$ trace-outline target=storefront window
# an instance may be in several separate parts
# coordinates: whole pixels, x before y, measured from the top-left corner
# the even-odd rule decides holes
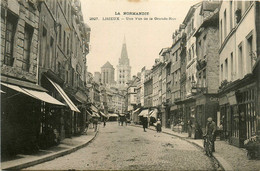
[[[231,106],[231,112],[230,110],[231,114],[232,124],[231,135],[234,137],[239,137],[239,114],[237,110],[237,106]]]

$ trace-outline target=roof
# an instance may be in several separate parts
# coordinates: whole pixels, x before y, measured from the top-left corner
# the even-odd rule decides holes
[[[202,3],[202,7],[200,13],[200,15],[202,15],[204,11],[212,11],[210,12],[216,11],[214,10],[220,6],[220,2],[216,1],[217,2],[212,1],[214,2],[210,1],[203,1]]]
[[[108,60],[101,68],[114,68],[113,65],[112,66]]]
[[[201,2],[197,3],[195,5],[191,6],[186,16],[185,17],[184,21],[183,22],[184,24],[188,24],[186,23],[188,22],[190,18],[198,7],[203,3]]]
[[[215,9],[214,13],[213,13],[209,16],[205,18],[203,22],[197,30],[194,35],[195,37],[199,36],[202,30],[201,28],[214,27],[218,26],[219,12],[218,8],[216,9]]]

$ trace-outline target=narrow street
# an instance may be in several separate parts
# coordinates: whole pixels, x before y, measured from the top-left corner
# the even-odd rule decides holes
[[[155,170],[213,170],[214,168],[210,159],[204,155],[204,153],[196,147],[176,137],[161,133],[157,133],[154,131],[148,129],[145,133],[141,128],[130,126],[120,126],[115,122],[109,122],[105,128],[101,124],[100,127],[99,132],[95,140],[90,144],[88,146],[70,154],[45,163],[44,163],[25,169],[30,170],[66,170],[70,169],[83,170],[103,169],[124,170],[142,169]]]

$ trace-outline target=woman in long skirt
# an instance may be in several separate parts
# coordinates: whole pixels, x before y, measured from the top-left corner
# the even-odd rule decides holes
[[[157,132],[161,132],[162,131],[161,127],[162,127],[160,119],[158,118],[157,122],[156,123],[156,128]]]

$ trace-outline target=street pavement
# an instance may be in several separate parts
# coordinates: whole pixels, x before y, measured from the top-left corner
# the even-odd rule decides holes
[[[83,170],[99,170],[101,169],[106,170],[110,169],[115,170],[191,170],[214,170],[214,162],[204,154],[201,149],[182,139],[168,134],[160,133],[151,130],[147,130],[147,132],[143,132],[142,128],[130,126],[120,126],[115,122],[108,122],[106,127],[100,126],[99,132],[95,140],[85,147],[77,151],[65,156],[57,158],[51,161],[47,162],[27,168],[25,170],[66,170],[70,169]]]

